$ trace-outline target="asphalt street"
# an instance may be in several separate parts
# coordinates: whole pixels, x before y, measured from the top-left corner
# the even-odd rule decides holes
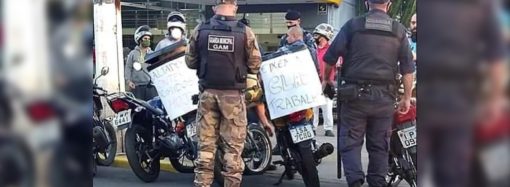
[[[138,179],[129,168],[102,167],[98,167],[98,173],[94,180],[94,187],[170,187],[191,187],[193,183],[193,174],[173,173],[161,171],[159,178],[153,183],[145,183]],[[325,158],[318,167],[320,180],[321,180],[321,187],[348,187],[344,177],[337,179],[337,162],[336,149],[333,154]],[[264,175],[252,176],[244,176],[242,186],[245,187],[258,187],[273,186],[278,180],[283,171],[283,167],[278,167],[278,169],[274,171],[267,171]],[[336,147],[337,144],[336,137],[325,137],[322,126],[319,126],[316,138],[319,144],[326,142],[332,143]],[[280,187],[299,187],[304,185],[300,176],[297,173],[295,180],[284,180]],[[365,149],[363,149],[362,156],[365,171],[366,171],[368,162],[368,155]],[[279,156],[273,156],[273,161],[281,159]],[[272,141],[274,146],[275,139],[273,136]]]

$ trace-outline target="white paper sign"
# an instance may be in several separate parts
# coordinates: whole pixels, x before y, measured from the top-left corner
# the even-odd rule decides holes
[[[312,58],[308,50],[305,50],[285,55],[272,59],[263,62],[261,66],[261,72],[267,104],[269,108],[271,119],[278,118],[299,111],[321,105],[325,103],[324,97],[322,96],[322,87]]]
[[[185,58],[184,56],[164,64],[156,68],[149,72],[150,75],[167,113],[172,120],[183,115],[193,110],[197,109],[197,105],[193,105],[192,96],[199,93],[198,84],[198,78],[196,75],[196,71],[188,68],[185,62]]]

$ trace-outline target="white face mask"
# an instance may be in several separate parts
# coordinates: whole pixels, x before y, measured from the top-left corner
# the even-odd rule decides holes
[[[173,28],[175,29],[172,29],[170,35],[173,39],[178,40],[180,40],[181,39],[183,34],[181,30],[177,28]]]

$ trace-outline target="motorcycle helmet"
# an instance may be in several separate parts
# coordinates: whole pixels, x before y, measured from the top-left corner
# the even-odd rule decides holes
[[[152,33],[150,31],[151,28],[149,26],[145,25],[138,27],[135,32],[134,37],[134,39],[137,45],[138,45],[140,40],[141,40],[143,36],[148,36],[152,37]]]
[[[322,23],[317,26],[313,32],[313,34],[319,34],[325,37],[326,37],[326,39],[330,40],[332,39],[334,34],[333,31],[334,31],[333,26],[329,25],[331,24]]]
[[[184,34],[186,30],[186,20],[183,14],[175,11],[170,13],[169,14],[167,17],[167,30],[169,30],[172,28],[180,28]]]

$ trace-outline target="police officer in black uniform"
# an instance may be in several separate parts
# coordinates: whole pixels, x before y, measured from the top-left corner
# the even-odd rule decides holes
[[[379,187],[386,186],[385,176],[388,170],[388,157],[390,132],[392,121],[392,117],[395,111],[397,80],[398,73],[402,74],[405,92],[398,106],[398,112],[407,114],[410,104],[414,67],[405,27],[387,15],[390,5],[389,0],[368,0],[367,5],[370,9],[367,14],[349,20],[342,28],[326,53],[323,60],[328,64],[325,75],[329,74],[341,55],[345,60],[341,70],[341,79],[338,91],[341,102],[339,144],[345,174],[349,187],[359,187],[365,182],[365,175],[362,169],[361,151],[366,132],[367,148],[369,159],[367,181],[370,187]],[[330,80],[326,75],[323,80],[324,86]]]

